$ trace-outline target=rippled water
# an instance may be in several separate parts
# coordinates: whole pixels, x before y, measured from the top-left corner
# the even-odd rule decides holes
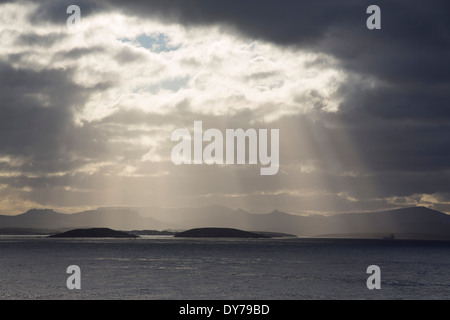
[[[268,299],[275,300],[298,299],[450,299],[450,242],[358,240],[304,239],[247,239],[243,240],[191,239],[152,237],[133,239],[60,239],[37,237],[0,237],[0,299]],[[81,270],[81,290],[69,290],[66,286],[66,268],[70,265],[78,265]],[[381,290],[370,290],[366,288],[367,267],[374,264],[381,268]]]

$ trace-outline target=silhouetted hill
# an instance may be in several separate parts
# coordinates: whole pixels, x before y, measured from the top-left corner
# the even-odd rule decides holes
[[[108,228],[92,228],[88,229],[76,229],[48,236],[50,237],[59,238],[137,238],[138,236],[136,235],[120,231],[113,230]]]
[[[234,228],[254,231],[254,230],[292,234],[299,236],[313,236],[329,234],[340,234],[341,236],[359,234],[373,234],[388,235],[392,233],[412,236],[417,235],[444,238],[450,238],[450,216],[441,212],[423,207],[416,207],[385,211],[365,213],[351,213],[328,216],[317,215],[303,216],[285,213],[277,210],[264,214],[254,214],[241,210],[234,210],[223,207],[212,206],[203,208],[167,209],[143,208],[139,210],[142,215],[150,216],[169,222],[177,221],[181,227],[190,228],[196,228],[206,226],[225,228]],[[154,216],[151,212],[157,212]]]
[[[329,217],[329,225],[337,224],[338,228],[328,228],[329,230],[338,229],[340,233],[373,233],[375,232],[388,234],[392,233],[415,234],[424,234],[444,236],[450,237],[450,216],[441,212],[422,207],[409,208],[378,212],[355,214],[343,214]]]
[[[211,226],[226,227],[231,225],[236,226],[230,222],[237,216],[235,210],[221,206],[207,206],[209,207],[193,208],[156,208],[158,207],[140,208],[136,209],[142,216],[149,217],[162,221],[180,226],[183,229],[202,226]]]
[[[58,213],[50,209],[34,209],[30,210],[25,213],[14,216],[0,216],[0,228],[22,228],[45,229],[62,229],[85,228],[107,228],[123,230],[148,229],[162,230],[176,227],[169,223],[164,223],[153,218],[140,216],[137,212],[130,209],[122,208],[99,208],[99,209],[70,214],[66,214]]]
[[[175,237],[192,237],[201,238],[199,237],[208,238],[264,238],[268,238],[268,236],[236,229],[228,228],[196,228],[175,234]]]
[[[260,231],[251,231],[254,233],[258,234],[271,238],[296,238],[297,236],[293,234],[289,234],[276,232]]]
[[[154,230],[133,230],[129,232],[136,235],[143,235],[162,236],[172,236],[176,234],[178,232],[163,230],[164,231]]]
[[[68,230],[60,229],[43,229],[23,228],[0,228],[0,235],[46,235],[58,233],[63,232]]]

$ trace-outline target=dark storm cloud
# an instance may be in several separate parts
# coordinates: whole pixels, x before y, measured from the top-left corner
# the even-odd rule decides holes
[[[391,87],[377,91],[379,95],[386,95],[383,100],[375,109],[388,108],[385,103],[395,99],[399,102],[385,115],[389,117],[404,112],[410,117],[420,117],[434,114],[438,117],[448,115],[448,110],[443,103],[448,97],[448,91],[450,67],[450,20],[448,16],[450,5],[448,1],[438,0],[425,4],[421,1],[363,1],[355,0],[333,1],[265,1],[257,0],[240,1],[176,0],[130,1],[82,1],[77,4],[82,8],[83,16],[103,12],[107,10],[122,10],[126,13],[146,18],[152,17],[190,25],[222,25],[253,38],[266,40],[281,45],[293,46],[329,54],[339,59],[341,67],[358,74],[377,78],[381,81],[388,82]],[[70,3],[65,1],[44,1],[33,15],[43,21],[64,22],[67,17],[62,14]],[[371,30],[366,29],[366,7],[374,3],[381,7],[382,30]],[[421,86],[430,87],[430,85],[440,86],[440,94],[430,90],[422,91]]]
[[[160,0],[143,2],[139,1],[129,1],[125,4],[120,1],[106,1],[116,7],[120,7],[131,13],[143,16],[150,16],[188,25],[202,25],[221,24],[234,27],[254,38],[264,39],[281,44],[308,44],[316,42],[327,32],[328,26],[333,25],[338,21],[357,20],[355,13],[359,8],[365,10],[364,5],[359,1],[320,1],[262,1],[258,0],[240,1],[228,1],[186,0],[166,1]]]
[[[350,121],[344,116],[334,114],[324,116],[318,120],[308,116],[294,116],[277,121],[274,125],[284,129],[291,138],[287,144],[291,144],[294,136],[297,149],[293,149],[288,146],[285,153],[280,156],[286,164],[293,163],[297,161],[313,161],[327,171],[340,172],[381,173],[385,172],[440,171],[448,169],[450,162],[450,123],[440,123],[440,119],[434,124],[429,121],[424,123],[394,119],[381,119],[365,116]]]
[[[347,70],[389,82],[395,87],[380,94],[390,94],[385,100],[390,100],[397,92],[409,95],[416,91],[411,85],[420,86],[440,85],[447,84],[440,91],[448,91],[450,67],[450,20],[448,16],[450,5],[448,1],[438,0],[425,4],[421,1],[367,1],[353,0],[335,1],[331,0],[321,1],[263,1],[259,0],[237,1],[179,0],[127,1],[104,0],[100,1],[82,1],[77,4],[82,8],[83,16],[104,12],[108,10],[122,10],[126,13],[145,18],[156,18],[189,25],[220,25],[231,28],[235,31],[253,38],[266,40],[281,45],[293,46],[329,54],[339,59],[341,66]],[[66,16],[62,14],[70,3],[66,1],[44,1],[34,15],[42,21],[65,22]],[[432,102],[436,97],[432,91],[419,96],[417,92],[408,102],[421,103],[413,112],[416,117],[428,112],[431,108],[444,108]],[[372,4],[378,4],[381,9],[382,30],[368,30],[366,26],[366,8]],[[400,108],[392,108],[394,114]]]
[[[449,81],[450,57],[449,35],[450,23],[448,16],[450,5],[448,1],[438,0],[424,4],[423,1],[368,1],[352,0],[296,1],[250,0],[244,1],[230,0],[174,0],[132,1],[101,0],[97,1],[78,1],[77,5],[81,8],[83,17],[107,11],[122,10],[128,14],[148,18],[156,18],[189,25],[222,25],[253,38],[266,40],[281,45],[295,46],[330,54],[338,58],[344,68],[393,82],[414,83],[440,83]],[[68,1],[49,1],[40,2],[38,9],[30,16],[36,23],[49,22],[65,24],[67,17],[65,10],[72,3]],[[382,14],[382,30],[369,31],[366,27],[366,8],[372,4],[380,5]]]
[[[83,16],[104,12],[108,10],[120,10],[132,15],[148,18],[156,18],[189,25],[222,25],[242,34],[258,39],[262,39],[281,45],[293,46],[329,54],[339,59],[341,67],[348,71],[389,82],[392,87],[378,92],[387,95],[384,102],[391,100],[393,95],[405,96],[408,104],[416,102],[412,114],[419,117],[437,108],[436,115],[448,115],[448,108],[444,108],[441,103],[434,103],[435,99],[444,99],[436,102],[445,101],[450,83],[450,20],[448,16],[450,5],[448,1],[438,0],[425,4],[421,1],[368,1],[352,0],[336,1],[332,0],[320,1],[267,1],[256,0],[240,1],[176,0],[130,1],[100,0],[98,1],[82,1],[77,4],[82,8]],[[66,1],[43,1],[33,16],[41,21],[65,22],[67,15],[62,14],[70,3]],[[366,8],[373,3],[381,7],[382,30],[368,30],[366,26]],[[441,93],[416,91],[423,86],[428,88],[432,85],[440,87]],[[412,110],[400,101],[403,107],[391,107],[394,116],[400,110]]]
[[[104,1],[113,7],[122,9],[131,14],[146,17],[154,17],[184,24],[201,25],[221,24],[253,38],[266,40],[281,45],[290,45],[328,53],[340,59],[345,68],[393,81],[420,82],[435,82],[448,81],[448,71],[450,67],[449,38],[450,23],[448,17],[450,5],[447,1],[435,1],[425,4],[421,1],[363,1],[355,0],[333,1],[263,1],[259,0],[239,1],[178,0],[174,1],[155,0],[151,1],[126,1]],[[369,31],[366,27],[366,8],[373,4],[380,5],[382,13],[382,30]]]
[[[69,0],[56,1],[52,0],[43,0],[36,3],[39,7],[30,14],[29,19],[32,23],[41,24],[51,23],[65,25],[67,20],[71,13],[67,13],[67,8],[71,5],[77,5],[80,9],[82,18],[101,13],[105,13],[108,9],[108,5],[102,1],[90,0],[81,0],[76,2]]]
[[[71,160],[71,153],[78,152],[87,156],[94,150],[89,151],[93,141],[92,132],[75,127],[73,120],[74,111],[81,108],[90,95],[96,88],[83,88],[71,81],[72,74],[71,70],[53,69],[45,69],[38,71],[22,68],[15,68],[4,62],[0,62],[0,101],[2,101],[0,109],[0,153],[25,159],[21,169],[25,172],[53,172],[61,170],[69,170],[80,160]],[[95,154],[102,150],[101,146],[95,146]]]

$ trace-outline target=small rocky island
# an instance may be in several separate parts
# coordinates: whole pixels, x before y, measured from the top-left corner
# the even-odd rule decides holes
[[[174,237],[180,237],[201,238],[269,238],[268,236],[256,233],[230,228],[196,228],[174,234]]]
[[[91,228],[89,229],[76,229],[61,233],[51,235],[48,237],[59,238],[137,238],[137,235],[121,231],[118,231],[107,228]]]

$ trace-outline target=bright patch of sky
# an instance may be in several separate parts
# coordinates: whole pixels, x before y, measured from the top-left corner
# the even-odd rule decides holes
[[[157,34],[148,35],[146,34],[142,34],[133,39],[125,38],[119,40],[125,42],[129,42],[134,45],[143,47],[150,50],[150,51],[158,53],[163,52],[168,52],[179,49],[179,46],[173,46],[170,42],[170,37],[162,33]]]
[[[120,110],[138,109],[147,112],[166,114],[179,111],[177,106],[183,103],[192,112],[201,115],[216,115],[231,114],[244,110],[259,110],[266,121],[273,121],[285,115],[308,112],[319,107],[326,111],[336,111],[341,101],[336,89],[347,78],[331,57],[300,50],[279,47],[269,43],[247,39],[231,34],[217,27],[187,27],[128,17],[117,13],[90,17],[83,20],[86,28],[77,33],[69,35],[64,42],[64,52],[84,48],[85,54],[75,60],[65,58],[60,54],[56,65],[63,68],[71,67],[75,69],[75,79],[79,85],[91,87],[105,81],[115,84],[90,98],[83,110],[76,115],[76,122],[98,120]],[[50,57],[58,54],[49,50]]]

